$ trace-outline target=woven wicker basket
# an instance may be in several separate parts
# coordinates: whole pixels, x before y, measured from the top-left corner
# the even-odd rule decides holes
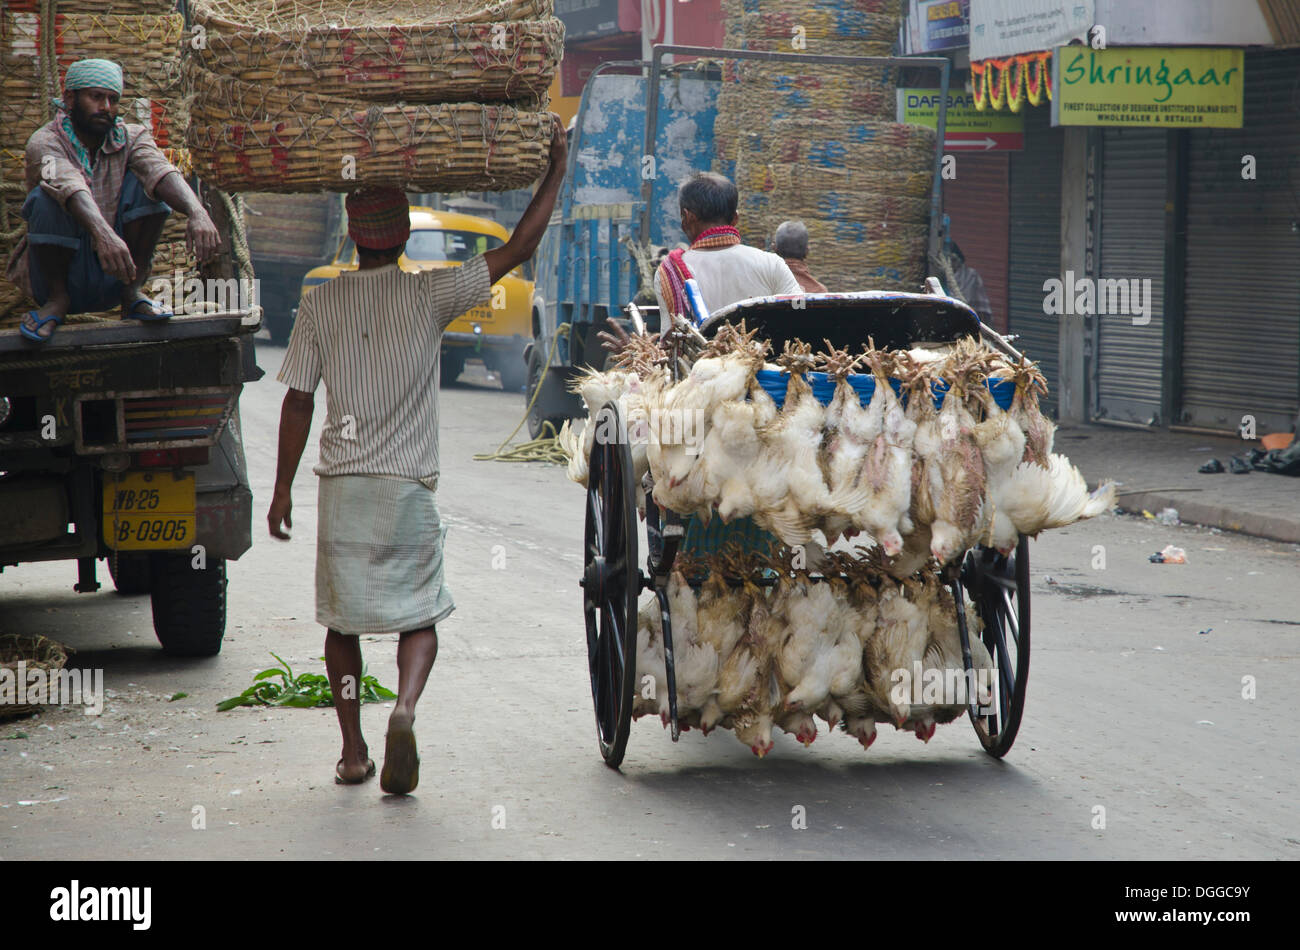
[[[321,24],[334,29],[348,29],[356,27],[440,23],[489,23],[547,18],[554,14],[554,0],[446,0],[433,4],[419,0],[269,0],[197,0],[191,4],[191,15],[207,27],[223,31],[262,30],[273,32],[288,32],[300,29],[305,24]]]
[[[175,0],[56,0],[55,7],[58,15],[79,14],[93,14],[100,15],[111,9],[114,13],[141,16],[161,16],[175,14],[177,7]],[[40,14],[43,4],[42,0],[5,0],[5,7],[9,12],[32,14]]]
[[[14,634],[0,634],[0,668],[12,669],[14,677],[18,677],[20,660],[24,663],[24,670],[57,671],[63,669],[67,661],[67,652],[65,647],[57,642],[43,636],[30,636]],[[43,704],[31,704],[1,703],[0,708],[0,720],[17,717],[37,711]]]
[[[53,96],[61,90],[63,77],[69,65],[82,58],[105,58],[123,65],[125,85],[123,98],[167,98],[175,94],[178,79],[184,18],[180,15],[140,16],[113,12],[58,14],[54,38],[58,68],[57,82],[51,85],[41,53],[43,40],[39,18],[33,15],[12,13],[7,9],[0,17],[0,74],[44,86],[46,95]]]
[[[199,93],[193,101],[187,138],[196,171],[210,184],[228,190],[292,192],[299,191],[350,191],[364,184],[394,185],[410,191],[507,190],[532,184],[547,168],[552,121],[548,114],[502,105],[468,103],[398,106],[383,106],[309,94],[287,95],[277,90],[238,82],[186,65]]]
[[[320,20],[276,30],[220,27],[209,6],[195,4],[196,23],[208,29],[203,44],[191,54],[203,68],[247,82],[272,84],[283,90],[311,92],[390,104],[456,101],[508,101],[542,96],[550,85],[563,50],[564,28],[560,19],[496,22],[445,22],[361,25],[342,30],[330,28]]]

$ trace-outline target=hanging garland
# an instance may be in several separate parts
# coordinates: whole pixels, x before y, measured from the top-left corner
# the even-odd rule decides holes
[[[1019,112],[1026,100],[1034,107],[1052,99],[1050,60],[1053,53],[1049,50],[1010,57],[971,62],[971,84],[975,108],[982,112],[991,106],[1000,111],[1005,105],[1011,112]]]
[[[972,89],[975,107],[979,111],[984,111],[987,106],[987,89],[986,85],[987,63],[972,61],[970,65],[972,77]]]
[[[1006,87],[1007,105],[1012,113],[1019,113],[1025,100],[1026,74],[1026,65],[1025,58],[1017,56],[1013,58],[1004,76],[1003,82]]]
[[[994,110],[1002,110],[1006,102],[1007,79],[1006,75],[1007,67],[1010,60],[1000,60],[994,59],[988,61],[989,67],[986,71],[988,85],[987,96]]]

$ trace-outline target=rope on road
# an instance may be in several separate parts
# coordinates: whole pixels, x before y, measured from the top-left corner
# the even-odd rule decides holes
[[[510,462],[547,462],[560,465],[567,464],[568,458],[560,447],[557,433],[552,423],[545,421],[542,427],[542,433],[538,438],[506,448],[527,419],[542,390],[542,381],[540,380],[519,422],[510,434],[493,453],[475,454],[473,460],[486,460]],[[553,358],[560,338],[569,334],[571,324],[565,323],[557,327],[543,367],[543,377]]]

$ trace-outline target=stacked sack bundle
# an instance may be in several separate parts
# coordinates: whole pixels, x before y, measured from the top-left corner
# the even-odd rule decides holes
[[[181,148],[186,117],[180,98],[180,63],[184,18],[176,12],[174,0],[125,0],[107,5],[100,0],[6,0],[0,13],[0,263],[6,263],[25,226],[20,213],[26,192],[24,158],[27,139],[54,115],[51,99],[59,97],[67,67],[81,58],[106,58],[122,65],[125,75],[125,88],[118,107],[122,120],[147,126],[170,160],[184,170],[188,162]],[[172,216],[155,255],[154,276],[170,276],[175,268],[192,269],[194,265],[184,246],[184,217]],[[18,288],[0,279],[0,315],[28,305]]]
[[[436,7],[410,0],[361,5],[339,0],[264,0],[260,3],[202,0],[192,5],[193,27],[202,40],[190,44],[183,72],[192,107],[188,140],[199,175],[224,189],[286,192],[349,191],[363,184],[393,185],[409,191],[507,190],[531,184],[545,170],[552,127],[545,96],[563,51],[564,26],[553,14],[553,0],[455,0]]]
[[[780,221],[798,217],[808,224],[813,270],[831,291],[870,289],[917,291],[924,279],[934,141],[932,130],[895,123],[896,85],[893,70],[811,66],[788,62],[735,61],[725,64],[715,129],[715,170],[734,179],[740,191],[740,228],[747,243],[764,246]],[[890,56],[899,30],[898,4],[892,0],[831,0],[801,11],[777,0],[725,0],[727,47],[813,55]]]

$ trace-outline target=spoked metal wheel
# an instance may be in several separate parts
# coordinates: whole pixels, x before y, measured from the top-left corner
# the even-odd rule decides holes
[[[1030,646],[1030,612],[1028,538],[1022,537],[1012,555],[1003,556],[993,549],[978,547],[968,552],[960,574],[961,586],[975,604],[984,625],[980,637],[998,669],[993,705],[981,715],[972,707],[972,722],[983,746],[988,753],[1000,759],[1010,750],[1022,719],[1029,668]]]
[[[641,589],[638,559],[637,516],[634,499],[633,465],[618,406],[611,402],[602,407],[590,424],[596,427],[589,468],[584,545],[584,602],[591,686],[601,753],[607,765],[618,768],[623,758],[630,729],[635,681],[637,599]]]

